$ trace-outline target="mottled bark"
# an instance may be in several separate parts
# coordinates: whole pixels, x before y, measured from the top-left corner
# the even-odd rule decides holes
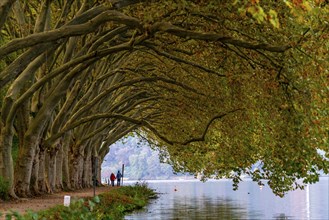
[[[70,183],[72,188],[74,189],[78,189],[80,188],[79,183],[79,179],[80,161],[84,159],[80,153],[76,153],[74,154],[70,154],[69,168],[70,172]]]
[[[83,171],[82,186],[85,187],[91,187],[92,185],[92,164],[91,150],[86,150],[84,160]]]
[[[12,156],[12,146],[13,134],[11,126],[10,127],[10,128],[6,127],[2,127],[1,121],[0,123],[1,128],[0,131],[0,175],[3,176],[6,181],[8,181],[9,185],[9,193],[11,197],[16,198],[17,198],[15,193],[14,190],[14,168]]]
[[[63,190],[63,155],[63,146],[64,145],[60,144],[60,147],[57,153],[56,160],[56,172],[55,189],[56,191],[60,191]]]
[[[20,150],[20,154],[18,156],[15,168],[15,190],[17,194],[18,195],[22,197],[27,197],[31,195],[30,188],[31,177],[32,171],[32,167],[34,159],[35,154],[35,150],[38,143],[38,137],[34,135],[30,136],[25,136],[24,144]]]
[[[101,184],[102,183],[101,178],[101,165],[103,161],[99,158],[98,161],[97,173],[96,178],[99,184]]]
[[[82,183],[83,181],[83,176],[84,160],[84,154],[81,154],[78,158],[78,189],[84,188],[83,187]]]
[[[63,188],[66,190],[71,190],[71,184],[70,179],[71,181],[70,174],[69,163],[70,161],[68,149],[69,149],[69,141],[70,137],[69,133],[71,132],[68,132],[65,136],[64,134],[63,149],[63,164],[62,168],[63,176]]]
[[[1,30],[7,18],[7,16],[9,13],[12,6],[16,1],[17,0],[1,0],[0,5],[0,33],[1,31]]]
[[[57,151],[55,150],[52,150],[48,151],[48,153],[49,157],[48,158],[48,171],[47,169],[48,177],[48,181],[50,188],[51,192],[53,192],[55,191],[56,183],[56,173],[57,167],[56,169],[57,164],[56,161]]]
[[[39,166],[38,183],[38,188],[40,192],[45,193],[47,192],[46,180],[45,165],[45,150],[43,149],[41,149],[39,153]]]
[[[34,195],[38,195],[41,194],[38,183],[39,175],[40,158],[39,157],[40,147],[36,147],[34,161],[33,161],[31,177],[31,191]]]

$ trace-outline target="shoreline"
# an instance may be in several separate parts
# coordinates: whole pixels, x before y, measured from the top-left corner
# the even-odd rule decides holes
[[[56,193],[50,194],[45,194],[40,196],[29,198],[24,198],[17,200],[4,201],[0,202],[0,212],[2,215],[0,219],[5,219],[5,215],[13,211],[17,212],[22,215],[26,214],[30,210],[36,212],[48,209],[53,207],[57,205],[64,205],[64,196],[67,195],[71,196],[71,201],[77,199],[94,197],[93,196],[94,191],[93,188],[87,188],[79,190],[71,191],[64,191]],[[112,189],[114,187],[104,186],[96,187],[96,195],[104,193]]]

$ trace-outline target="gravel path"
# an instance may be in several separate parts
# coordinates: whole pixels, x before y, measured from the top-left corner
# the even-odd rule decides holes
[[[4,214],[0,219],[5,219],[5,213],[9,213],[10,210],[19,212],[21,214],[25,213],[28,210],[38,211],[40,210],[47,209],[54,206],[59,204],[63,204],[64,200],[64,196],[67,195],[71,196],[71,200],[73,199],[77,199],[89,197],[93,197],[94,193],[93,187],[92,188],[84,189],[71,192],[62,192],[53,194],[49,194],[38,197],[32,198],[22,199],[14,201],[4,202],[0,202],[0,213]],[[96,187],[96,195],[103,193],[111,189],[111,187],[105,186],[101,187]]]

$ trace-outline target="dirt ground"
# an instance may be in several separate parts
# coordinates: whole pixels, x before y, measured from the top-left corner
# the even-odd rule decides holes
[[[67,195],[71,196],[71,201],[73,199],[77,199],[89,197],[94,197],[94,191],[92,187],[87,189],[83,189],[72,192],[62,192],[53,194],[49,194],[38,197],[25,199],[21,199],[16,201],[12,201],[4,202],[0,201],[0,211],[3,215],[0,219],[5,219],[5,214],[10,212],[10,210],[18,212],[22,214],[29,210],[37,211],[50,208],[56,205],[64,203],[64,196]],[[95,193],[97,195],[107,191],[112,187],[104,186],[102,187],[97,187]]]

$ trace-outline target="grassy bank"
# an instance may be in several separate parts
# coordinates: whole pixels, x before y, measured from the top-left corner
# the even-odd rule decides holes
[[[58,205],[50,209],[34,213],[31,212],[23,216],[17,213],[8,214],[5,219],[32,220],[77,220],[75,219],[84,220],[112,220],[122,219],[126,213],[142,208],[147,204],[150,198],[155,198],[157,194],[143,183],[138,183],[132,186],[125,186],[113,189],[94,198],[84,200],[82,199],[72,202],[69,208],[62,205]]]

